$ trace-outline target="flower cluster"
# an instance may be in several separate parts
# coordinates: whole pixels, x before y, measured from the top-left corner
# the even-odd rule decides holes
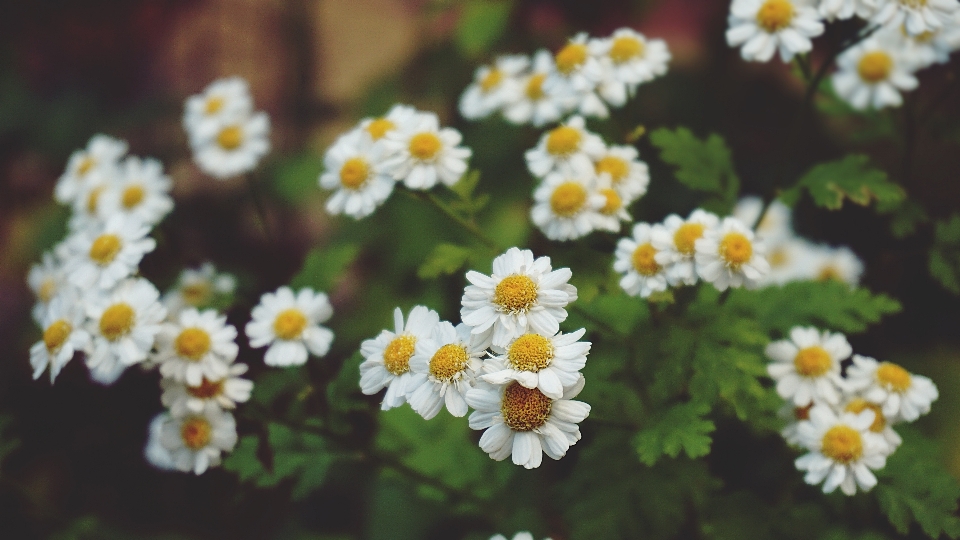
[[[665,42],[658,39],[649,39],[631,28],[621,28],[606,38],[590,38],[584,33],[577,34],[553,56],[546,50],[537,51],[532,58],[525,55],[508,55],[497,58],[492,65],[478,67],[473,81],[460,97],[459,108],[464,118],[476,120],[500,111],[509,122],[538,126],[557,121],[570,113],[603,118],[609,115],[609,106],[622,107],[634,93],[638,86],[666,73],[670,55]]]
[[[471,271],[465,275],[470,284],[465,287],[461,305],[461,324],[441,321],[437,313],[424,306],[413,307],[405,321],[399,307],[394,314],[394,331],[384,330],[377,338],[363,341],[360,387],[368,396],[387,388],[381,407],[385,410],[407,403],[427,420],[434,417],[445,407],[452,416],[462,417],[473,407],[468,423],[472,429],[484,430],[479,446],[498,462],[512,455],[512,462],[529,469],[539,467],[544,453],[558,460],[581,438],[577,424],[589,415],[590,405],[574,400],[585,385],[581,372],[592,344],[581,340],[586,330],[560,333],[560,325],[567,317],[566,306],[577,298],[576,288],[568,283],[573,273],[567,268],[553,270],[548,257],[534,258],[532,251],[513,248],[494,259],[492,275]]]
[[[319,184],[324,189],[335,191],[326,204],[327,211],[333,214],[345,214],[357,219],[368,216],[391,195],[396,182],[401,182],[408,188],[414,190],[429,190],[439,183],[448,186],[454,185],[467,170],[467,162],[472,154],[471,149],[461,146],[461,134],[453,128],[441,127],[436,114],[417,110],[411,106],[395,105],[384,117],[364,119],[352,130],[340,136],[328,150],[324,158],[324,171],[319,178]]]
[[[911,422],[929,411],[938,394],[936,387],[928,378],[910,373],[896,364],[853,354],[852,364],[843,369],[842,363],[852,355],[852,349],[844,335],[795,326],[791,331],[789,339],[773,342],[767,346],[766,353],[771,360],[767,371],[775,381],[778,394],[787,402],[782,415],[791,420],[782,433],[787,442],[809,452],[796,460],[797,469],[806,472],[805,481],[813,486],[823,482],[823,492],[830,493],[838,487],[847,495],[853,495],[858,487],[866,492],[878,483],[871,470],[883,468],[887,459],[902,442],[892,426],[902,422]]]

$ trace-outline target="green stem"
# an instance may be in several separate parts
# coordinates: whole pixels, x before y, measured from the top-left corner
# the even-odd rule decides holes
[[[467,220],[458,214],[443,201],[433,193],[428,192],[408,191],[411,196],[430,204],[470,233],[485,246],[495,253],[499,254],[506,251],[493,240],[484,234],[476,224]]]

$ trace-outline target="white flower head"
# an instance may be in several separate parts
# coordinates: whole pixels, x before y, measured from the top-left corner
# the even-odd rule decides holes
[[[805,406],[797,406],[790,402],[783,405],[778,411],[777,416],[789,423],[781,430],[781,434],[784,439],[789,445],[797,447],[802,446],[802,444],[798,429],[801,422],[809,419],[809,413],[814,405],[813,401]]]
[[[70,157],[65,171],[58,181],[55,190],[55,199],[62,204],[74,204],[75,200],[82,195],[88,185],[95,181],[104,179],[104,175],[113,174],[112,170],[127,151],[127,143],[102,134],[92,136],[85,149],[75,151]]]
[[[82,232],[96,230],[102,227],[105,221],[102,202],[104,195],[115,189],[119,181],[119,165],[114,164],[102,170],[100,174],[88,178],[78,195],[72,201],[72,212],[68,221],[68,230],[72,232]]]
[[[861,260],[848,247],[833,248],[826,246],[821,246],[810,251],[808,255],[806,273],[812,279],[820,281],[837,281],[855,287],[859,284],[860,278],[864,270],[864,266]]]
[[[857,391],[867,401],[881,406],[884,416],[891,422],[905,421],[911,422],[930,411],[932,402],[939,397],[937,388],[929,378],[920,375],[912,374],[899,365],[889,362],[877,362],[874,358],[853,355],[853,365],[848,368],[846,374],[846,382],[850,389]]]
[[[248,366],[241,363],[229,365],[228,374],[219,379],[212,379],[202,378],[200,384],[192,385],[175,378],[162,378],[161,383],[162,392],[161,401],[164,406],[168,407],[174,416],[180,417],[193,413],[201,413],[209,404],[213,404],[222,409],[234,409],[237,403],[245,402],[249,400],[253,387],[253,382],[240,377],[247,371]]]
[[[606,40],[590,39],[586,33],[581,32],[569,40],[567,44],[554,55],[554,69],[550,72],[544,82],[544,90],[550,94],[570,100],[571,105],[583,115],[604,118],[608,116],[609,111],[596,92],[605,74],[600,58],[606,55],[610,45]]]
[[[603,215],[601,211],[607,204],[608,200],[606,195],[598,190],[596,177],[592,175],[584,176],[567,175],[559,172],[552,172],[547,175],[533,193],[534,204],[530,212],[532,222],[540,229],[547,238],[557,241],[573,240],[587,235],[593,231]],[[621,200],[620,208],[614,209],[614,222],[619,222],[616,211],[623,208]]]
[[[960,48],[960,9],[938,29],[927,31],[917,35],[910,35],[904,27],[885,27],[877,32],[887,38],[887,34],[891,34],[888,39],[901,43],[904,61],[921,69],[936,63],[948,63],[951,54]]]
[[[663,234],[663,225],[651,225],[647,223],[636,223],[633,228],[631,237],[620,238],[617,245],[613,267],[616,272],[623,274],[619,284],[629,296],[649,297],[654,292],[665,291],[668,285],[666,267],[656,261],[659,253],[653,244],[654,237]]]
[[[192,144],[194,161],[203,172],[221,180],[227,179],[253,170],[270,149],[269,133],[271,128],[269,118],[265,112],[258,112],[251,114],[233,114],[217,117],[210,133],[196,139]]]
[[[593,229],[619,233],[623,222],[632,223],[633,219],[627,208],[630,201],[623,198],[620,191],[616,190],[610,180],[605,176],[596,182],[596,192],[604,197],[604,204],[592,213],[594,220]]]
[[[852,349],[843,334],[837,333],[821,332],[812,327],[795,327],[791,330],[789,339],[773,342],[768,345],[765,352],[772,362],[767,366],[768,374],[777,382],[777,392],[781,397],[799,407],[805,406],[813,402],[822,402],[834,405],[838,405],[842,397],[841,362],[850,356]]]
[[[701,209],[695,209],[686,220],[675,214],[671,214],[665,219],[664,224],[653,229],[649,240],[656,251],[655,262],[664,268],[669,285],[693,285],[697,282],[696,251],[696,242],[703,238],[706,232],[718,227],[719,219],[716,215]],[[649,272],[653,270],[652,266],[648,268]]]
[[[33,378],[37,379],[49,366],[51,384],[61,370],[73,357],[75,352],[88,350],[90,343],[90,335],[83,327],[85,316],[83,309],[73,294],[59,294],[51,300],[46,310],[41,323],[43,330],[42,339],[30,348],[30,362],[33,369]]]
[[[789,62],[796,54],[809,52],[812,48],[811,39],[823,33],[824,26],[816,9],[803,0],[733,0],[730,7],[729,28],[726,33],[727,43],[732,47],[741,47],[741,55],[744,60],[765,62],[770,60],[778,50],[782,61]]]
[[[148,236],[151,228],[135,217],[118,214],[113,216],[98,230],[85,231],[76,233],[68,240],[74,255],[67,265],[70,282],[75,286],[82,289],[96,288],[103,290],[112,288],[120,281],[135,273],[143,256],[156,248],[156,241]]]
[[[110,292],[101,296],[91,294],[86,301],[88,324],[87,330],[93,338],[93,349],[87,360],[88,367],[99,374],[107,381],[111,374],[117,378],[125,367],[144,361],[154,346],[156,337],[161,330],[166,311],[159,301],[159,293],[152,283],[142,278],[131,278],[121,282]]]
[[[536,127],[559,120],[565,113],[573,109],[575,105],[573,96],[563,93],[559,94],[545,91],[544,82],[548,75],[556,69],[552,55],[547,50],[539,50],[534,54],[532,66],[530,72],[521,78],[518,84],[520,91],[514,93],[512,97],[503,107],[503,115],[510,122],[517,124],[524,124],[529,123]]]
[[[218,120],[225,117],[249,115],[252,111],[253,103],[248,84],[242,77],[230,77],[217,80],[209,84],[202,93],[188,97],[185,103],[185,109],[183,119],[183,125],[191,140],[202,140],[216,135],[218,128]]]
[[[504,348],[495,348],[497,356],[486,361],[483,366],[482,380],[497,385],[507,384],[511,381],[516,381],[526,388],[536,388],[550,399],[560,399],[566,389],[573,387],[580,379],[580,371],[585,366],[591,343],[579,340],[585,335],[585,328],[572,333],[547,336],[535,333],[524,334],[513,341]]]
[[[870,18],[875,14],[878,0],[819,0],[818,11],[820,15],[829,21],[840,19],[848,19],[855,16],[865,20]]]
[[[536,147],[527,151],[525,157],[530,172],[540,179],[554,171],[577,176],[592,176],[595,172],[594,161],[601,158],[605,149],[605,145],[599,136],[586,130],[584,118],[575,115],[565,123],[545,133],[541,138]]]
[[[97,209],[100,218],[106,220],[116,214],[133,216],[146,225],[152,226],[158,223],[172,210],[174,205],[169,193],[172,187],[172,181],[163,171],[163,165],[157,160],[151,158],[145,159],[129,155],[120,165],[116,180],[100,197]]]
[[[874,24],[890,26],[903,27],[909,35],[917,36],[927,32],[935,31],[950,23],[960,9],[960,4],[955,0],[879,0],[877,8],[871,20]]]
[[[622,146],[614,145],[604,149],[603,153],[599,155],[594,164],[595,173],[601,182],[608,182],[624,202],[624,205],[628,205],[638,199],[646,193],[649,182],[649,170],[646,163],[638,159],[638,151],[632,146]]]
[[[444,406],[450,414],[456,417],[464,417],[468,411],[464,395],[472,386],[483,363],[482,359],[490,345],[490,334],[477,335],[471,334],[471,327],[461,323],[455,327],[447,321],[441,321],[435,328],[433,334],[428,338],[417,341],[414,355],[410,360],[410,370],[414,373],[409,383],[407,400],[415,411],[428,420],[434,418]]]
[[[908,62],[904,54],[905,49],[887,34],[869,38],[845,51],[837,59],[838,70],[832,77],[832,85],[838,96],[858,110],[870,108],[878,109],[890,106],[901,106],[903,99],[899,92],[913,90],[919,85],[913,72],[917,67]]]
[[[65,289],[73,287],[67,282],[62,261],[54,252],[46,252],[42,255],[41,262],[33,265],[27,274],[27,282],[37,301],[32,312],[33,318],[38,324],[42,324],[42,320],[48,305],[55,297]]]
[[[315,292],[309,288],[302,289],[295,295],[289,287],[283,286],[273,293],[264,293],[260,302],[252,311],[252,320],[244,327],[252,348],[259,348],[269,345],[265,355],[265,364],[272,366],[304,365],[308,357],[308,351],[321,358],[329,351],[334,336],[331,330],[319,324],[328,320],[334,312],[326,294],[322,292]]]
[[[870,431],[882,436],[888,446],[891,453],[902,443],[902,438],[893,430],[891,419],[889,419],[883,414],[881,406],[870,402],[856,394],[847,397],[841,405],[840,410],[844,412],[858,414],[865,410],[871,410],[874,414],[874,421],[869,427]]]
[[[813,270],[820,267],[818,261],[822,259],[820,253],[823,248],[817,246],[802,238],[792,236],[781,239],[774,243],[768,244],[767,260],[771,268],[770,272],[761,280],[764,285],[776,284],[781,285],[793,281],[813,279],[818,276]],[[824,275],[824,278],[833,277]]]
[[[170,451],[162,445],[161,440],[163,425],[171,419],[171,415],[167,412],[162,412],[155,416],[151,421],[148,432],[148,438],[144,450],[144,456],[147,462],[159,470],[168,471],[176,469]]]
[[[396,104],[389,110],[387,114],[381,117],[371,118],[365,118],[358,123],[357,128],[367,136],[369,137],[371,142],[376,142],[381,140],[387,135],[395,131],[401,126],[411,121],[419,115],[424,114],[418,111],[413,107],[408,105]]]
[[[529,67],[530,59],[525,55],[508,55],[498,57],[492,66],[481,66],[476,70],[473,83],[465,89],[459,100],[459,109],[462,116],[469,120],[473,120],[483,118],[499,110],[507,103],[517,99],[517,95],[524,91],[519,77]]]
[[[556,460],[562,458],[570,447],[581,438],[578,424],[589,415],[590,405],[573,399],[581,392],[585,380],[580,376],[579,381],[556,400],[549,398],[536,388],[529,389],[514,381],[498,387],[482,382],[467,392],[466,398],[468,405],[476,410],[469,416],[469,426],[475,430],[485,430],[478,445],[493,459],[500,461],[512,456],[513,463],[529,469],[540,467],[544,453]]]
[[[765,249],[762,243],[756,240],[752,231],[734,218],[726,217],[717,228],[704,231],[704,236],[695,242],[695,256],[697,271],[701,279],[711,283],[719,290],[725,290],[729,287],[737,287],[744,286],[748,289],[758,287],[763,277],[770,269],[769,264],[765,258]]]
[[[389,197],[393,190],[395,182],[392,176],[383,171],[381,164],[382,158],[382,146],[374,143],[369,133],[362,130],[354,130],[338,139],[328,150],[324,158],[325,171],[321,174],[318,181],[321,188],[329,190],[336,190],[326,203],[326,210],[334,215],[343,213],[357,219],[368,216]]]
[[[453,128],[441,128],[437,116],[432,113],[418,113],[384,135],[381,141],[386,154],[382,162],[382,169],[411,189],[424,190],[432,188],[439,182],[447,186],[453,186],[467,170],[467,162],[472,154],[471,150],[460,145],[463,136]]]
[[[492,344],[501,347],[508,345],[513,339],[530,331],[547,335],[555,335],[559,329],[559,323],[567,319],[565,306],[577,298],[577,288],[567,282],[573,274],[569,268],[552,269],[549,257],[534,258],[532,251],[513,247],[493,260],[493,271],[490,277],[475,271],[467,272],[466,277],[470,284],[465,287],[462,299],[461,318],[464,323],[472,327],[472,334],[480,334],[492,330]]]
[[[199,309],[209,307],[216,302],[218,297],[231,296],[236,290],[236,280],[233,275],[225,273],[218,273],[214,265],[209,262],[204,262],[198,269],[187,268],[182,271],[175,286],[164,294],[163,301],[168,310],[168,315],[171,320],[176,320],[182,310],[191,307]]]
[[[231,452],[237,441],[236,424],[232,415],[211,404],[201,413],[188,415],[181,417],[171,416],[165,420],[161,428],[160,441],[163,447],[170,453],[174,467],[178,470],[199,475],[209,468],[220,464],[222,452]]]
[[[157,352],[153,361],[160,365],[160,372],[164,377],[172,378],[192,386],[200,386],[204,380],[219,381],[229,374],[229,366],[236,358],[239,349],[236,343],[237,331],[235,327],[226,323],[226,317],[220,315],[213,309],[201,312],[194,308],[189,308],[180,312],[176,322],[164,324],[161,332],[157,337]]]
[[[617,80],[629,85],[635,85],[649,81],[666,73],[671,56],[666,44],[662,39],[648,39],[641,33],[627,27],[616,30],[608,39],[609,45],[606,51],[605,60],[609,62],[615,74]]]
[[[439,323],[438,313],[424,306],[416,306],[410,311],[405,324],[401,308],[396,308],[394,314],[394,331],[383,330],[377,338],[365,340],[361,345],[360,351],[365,360],[360,366],[360,388],[365,395],[372,395],[387,387],[386,394],[382,403],[383,411],[404,404],[412,387],[411,381],[414,375],[409,364],[419,342],[430,338]]]

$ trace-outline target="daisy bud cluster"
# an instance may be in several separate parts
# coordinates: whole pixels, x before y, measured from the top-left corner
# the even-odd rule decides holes
[[[811,485],[823,484],[823,492],[830,493],[838,487],[847,495],[854,495],[857,490],[868,491],[876,485],[877,479],[871,471],[883,468],[887,459],[903,441],[892,427],[900,423],[911,422],[930,411],[932,402],[938,398],[937,388],[929,378],[911,373],[896,364],[854,354],[844,370],[843,363],[850,358],[853,351],[843,334],[824,331],[811,327],[794,327],[788,339],[770,343],[765,350],[769,358],[768,373],[775,380],[777,393],[787,402],[780,414],[790,422],[782,433],[787,442],[808,452],[795,461],[797,469],[806,472],[805,481]]]
[[[340,136],[328,150],[324,158],[324,171],[319,178],[320,187],[334,192],[325,205],[330,214],[345,214],[357,219],[368,216],[390,196],[397,181],[412,190],[429,190],[439,183],[449,187],[457,183],[466,170],[472,150],[459,145],[463,137],[456,129],[441,126],[435,113],[420,111],[407,105],[395,105],[384,117],[362,119],[351,131]]]
[[[469,421],[470,428],[484,431],[478,445],[497,461],[512,457],[512,462],[528,469],[539,467],[544,454],[558,460],[581,438],[578,424],[589,415],[590,405],[574,400],[584,386],[583,369],[591,344],[582,340],[585,329],[563,334],[559,326],[567,317],[566,306],[577,298],[576,288],[568,282],[573,273],[567,268],[553,270],[548,257],[534,258],[532,251],[512,248],[494,259],[492,275],[469,271],[461,305],[461,323],[442,321],[437,313],[424,306],[415,306],[405,319],[399,307],[394,313],[394,328],[361,343],[360,388],[368,396],[386,389],[381,408],[387,410],[407,403],[428,421],[445,408],[452,416],[463,417],[473,408]]]
[[[508,55],[497,58],[492,65],[482,66],[476,70],[473,83],[466,88],[459,101],[460,112],[465,119],[476,120],[500,112],[507,121],[516,124],[531,124],[538,127],[559,120],[572,113],[601,118],[609,117],[609,107],[622,107],[635,92],[638,86],[665,74],[671,57],[665,41],[649,38],[631,28],[621,28],[606,38],[593,38],[584,33],[578,34],[554,54],[544,50],[538,51],[531,57],[524,55]]]

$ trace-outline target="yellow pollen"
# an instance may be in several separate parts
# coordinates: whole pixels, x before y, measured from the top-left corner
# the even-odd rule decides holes
[[[386,347],[383,354],[385,368],[391,373],[395,375],[401,375],[409,371],[409,361],[415,350],[416,337],[411,335],[401,335],[393,339]]]
[[[43,334],[43,340],[49,353],[53,353],[59,350],[63,345],[71,333],[73,328],[71,324],[65,320],[61,319],[56,321],[46,328]]]
[[[536,302],[538,293],[538,286],[528,276],[520,274],[513,274],[502,279],[495,287],[493,301],[504,311],[511,313],[527,312]]]
[[[205,282],[200,282],[183,286],[181,290],[181,294],[185,302],[190,305],[196,307],[206,304],[212,295],[212,292],[209,283]]]
[[[385,118],[377,118],[369,123],[366,128],[367,131],[375,141],[380,139],[386,135],[386,133],[396,128],[393,122]]]
[[[814,378],[819,377],[829,372],[834,363],[832,357],[819,345],[800,349],[794,359],[794,363],[797,373],[802,376]]]
[[[194,327],[184,329],[175,340],[174,346],[178,355],[193,361],[199,361],[211,349],[211,339],[209,333],[202,329]]]
[[[610,58],[616,63],[624,63],[632,59],[641,57],[644,53],[645,49],[644,43],[632,36],[622,36],[614,39],[609,54]]]
[[[225,380],[216,381],[212,382],[203,377],[200,386],[187,386],[186,390],[188,394],[194,397],[202,399],[209,399],[221,395],[223,392],[224,384]]]
[[[911,377],[910,373],[900,366],[896,364],[888,362],[882,362],[876,372],[876,377],[879,383],[886,389],[893,392],[902,393],[909,389],[911,385]]]
[[[720,243],[719,248],[719,254],[726,262],[728,266],[737,269],[742,265],[751,259],[753,252],[752,244],[748,238],[741,233],[731,232],[726,234]]]
[[[569,75],[585,62],[588,56],[588,51],[586,45],[575,43],[569,43],[555,55],[555,61],[558,71],[565,75]]]
[[[105,310],[100,319],[99,326],[101,334],[110,341],[115,341],[129,333],[135,322],[135,312],[131,306],[125,303],[118,303],[112,305]]]
[[[768,257],[768,262],[772,268],[778,268],[786,265],[789,261],[786,250],[782,248],[777,248],[772,251]]]
[[[936,32],[930,31],[926,31],[922,33],[911,37],[915,42],[921,44],[927,44],[932,41],[935,36],[936,36]],[[906,34],[905,30],[903,34]]]
[[[825,281],[834,281],[843,282],[844,280],[840,272],[835,266],[831,265],[826,265],[818,272],[817,276],[817,280],[822,282]]]
[[[845,408],[846,411],[858,414],[868,409],[873,411],[875,415],[875,418],[869,429],[873,432],[879,433],[883,431],[886,425],[886,421],[884,416],[882,413],[882,409],[879,405],[868,402],[861,398],[854,398]]]
[[[893,67],[893,60],[889,54],[883,51],[872,51],[863,55],[860,60],[857,67],[858,73],[862,80],[869,83],[876,83],[887,79]]]
[[[789,26],[795,14],[793,4],[788,0],[767,0],[761,7],[756,16],[757,24],[769,33],[775,33]]]
[[[217,142],[220,147],[226,150],[234,150],[241,146],[243,142],[243,132],[240,126],[229,126],[220,131],[217,137]]]
[[[40,285],[37,295],[40,300],[45,303],[49,302],[55,294],[58,288],[56,280],[51,278],[46,278]]]
[[[563,217],[570,217],[578,213],[583,207],[587,199],[587,194],[586,190],[580,183],[571,181],[560,184],[553,192],[550,199],[550,204],[553,211],[556,215]]]
[[[538,334],[527,333],[518,338],[509,346],[507,357],[510,363],[516,370],[521,371],[537,372],[549,366],[554,356],[554,348],[552,342],[547,338]]]
[[[143,187],[138,185],[134,185],[125,189],[122,195],[122,206],[127,209],[132,209],[141,203],[145,196],[145,191]]]
[[[796,420],[800,421],[809,419],[809,413],[813,406],[812,402],[804,407],[794,407],[794,416]]]
[[[96,166],[96,162],[93,158],[89,157],[84,157],[80,162],[77,168],[77,174],[80,176],[84,176],[91,170]]]
[[[535,388],[531,389],[526,388],[516,382],[511,382],[504,391],[501,406],[501,412],[505,424],[515,431],[530,431],[545,424],[552,408],[552,400]]]
[[[657,251],[649,241],[638,246],[634,251],[632,257],[633,268],[641,275],[646,276],[652,276],[658,273],[661,269],[660,265],[656,262],[655,257]]]
[[[609,174],[613,183],[617,184],[629,175],[629,164],[624,160],[615,156],[605,156],[598,161],[595,166],[597,175],[605,173]]]
[[[411,155],[417,159],[424,161],[434,159],[442,146],[440,139],[433,133],[424,132],[414,135],[409,142],[409,150]]]
[[[928,0],[899,0],[899,3],[910,8],[919,9],[927,5]]]
[[[547,152],[553,155],[567,155],[578,150],[581,142],[581,133],[576,129],[569,126],[559,126],[551,131],[548,135],[546,143]]]
[[[468,356],[464,347],[456,344],[448,344],[439,348],[432,357],[429,364],[429,371],[432,376],[438,380],[448,382],[454,380],[457,375],[466,369],[468,361]]]
[[[836,462],[844,464],[848,464],[858,460],[862,457],[863,451],[863,443],[861,435],[857,430],[845,425],[838,425],[829,429],[823,437],[821,450],[824,455]]]
[[[201,417],[191,417],[184,420],[181,426],[181,437],[186,447],[192,450],[196,451],[205,447],[210,443],[212,436],[212,427],[208,420]]]
[[[503,73],[497,69],[491,69],[483,78],[479,85],[484,93],[489,92],[498,86],[503,81]]]
[[[99,201],[99,199],[105,188],[104,186],[99,186],[94,188],[89,192],[87,200],[86,209],[89,214],[94,214],[97,212]]]
[[[525,89],[526,96],[533,101],[538,101],[544,97],[544,92],[542,88],[543,83],[547,75],[543,73],[538,73],[531,76],[528,80]]]
[[[122,248],[123,244],[121,239],[117,236],[112,234],[104,234],[95,239],[90,248],[89,255],[92,260],[102,266],[109,264],[113,261]]]
[[[605,188],[600,190],[600,191],[606,198],[604,206],[599,210],[606,215],[613,215],[623,207],[623,200],[615,190],[609,188]]]
[[[366,182],[369,176],[369,167],[366,161],[362,158],[358,157],[347,159],[340,171],[340,182],[346,189],[356,190],[363,186]]]
[[[674,243],[677,250],[682,254],[688,256],[694,255],[695,251],[695,242],[702,237],[705,227],[702,223],[689,222],[681,225],[674,234]]]
[[[280,313],[276,318],[274,324],[274,331],[278,338],[285,340],[290,340],[299,339],[301,335],[308,325],[308,321],[305,315],[298,308],[291,308]]]
[[[222,109],[225,102],[223,98],[219,96],[211,96],[206,100],[205,107],[205,115],[211,115],[215,114]]]

